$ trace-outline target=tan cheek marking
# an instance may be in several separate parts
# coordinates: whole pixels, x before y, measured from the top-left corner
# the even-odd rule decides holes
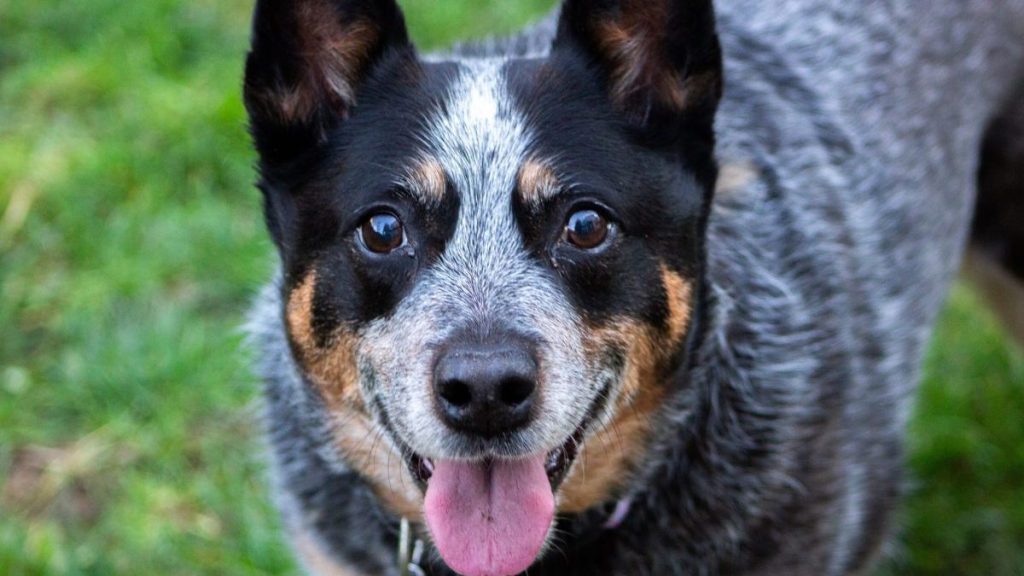
[[[577,463],[562,489],[561,511],[570,513],[581,512],[607,499],[612,492],[629,481],[626,475],[643,456],[650,426],[649,416],[658,406],[666,390],[656,382],[661,354],[656,344],[656,330],[632,321],[626,321],[619,324],[595,330],[591,341],[587,343],[588,354],[602,354],[611,346],[620,347],[626,350],[626,363],[622,387],[611,422],[589,438],[580,451]]]
[[[346,407],[363,407],[357,384],[357,371],[354,348],[356,342],[353,334],[343,329],[333,336],[326,346],[320,347],[315,338],[312,323],[313,302],[317,273],[311,272],[289,295],[286,314],[290,337],[298,352],[299,359],[317,390],[332,409]]]
[[[421,496],[401,457],[381,434],[368,415],[359,386],[355,350],[357,340],[354,334],[340,330],[325,347],[318,346],[312,328],[312,309],[316,280],[316,272],[311,272],[289,295],[286,313],[289,334],[304,370],[327,406],[332,418],[332,431],[335,443],[349,464],[371,483],[376,492],[393,511],[411,518],[418,518],[421,513]]]
[[[577,463],[562,489],[562,501],[560,509],[564,512],[581,512],[608,499],[613,492],[630,481],[628,474],[644,457],[650,435],[651,417],[663,403],[668,389],[659,379],[663,377],[666,364],[685,337],[692,313],[692,284],[663,264],[662,276],[668,304],[668,318],[665,328],[660,329],[631,320],[627,320],[594,329],[586,347],[588,355],[601,355],[611,347],[625,349],[627,358],[622,387],[611,423],[588,439],[581,449]]]
[[[673,271],[663,264],[661,270],[663,284],[666,294],[668,309],[667,328],[668,326],[669,346],[675,347],[682,342],[690,325],[692,308],[692,284],[684,279],[679,273]]]
[[[526,205],[537,206],[556,195],[559,189],[559,182],[556,174],[548,162],[535,158],[530,158],[524,162],[519,171],[517,179],[518,189],[521,199]]]
[[[417,161],[411,168],[405,180],[405,184],[419,201],[429,204],[435,204],[440,202],[444,199],[447,189],[447,177],[443,166],[437,159],[425,157]]]

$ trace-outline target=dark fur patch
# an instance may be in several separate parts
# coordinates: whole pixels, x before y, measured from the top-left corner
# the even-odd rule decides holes
[[[963,269],[997,314],[998,318],[1019,343],[1024,344],[1024,84],[1016,87],[1003,109],[989,125],[982,147],[978,175],[978,192],[971,234],[971,244]]]
[[[1008,106],[991,122],[985,137],[981,154],[978,176],[978,197],[972,229],[972,241],[1016,276],[1020,281],[1024,282],[1024,90],[1022,84],[1014,92]]]

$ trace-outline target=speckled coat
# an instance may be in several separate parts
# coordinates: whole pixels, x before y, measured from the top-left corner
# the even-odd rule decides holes
[[[968,238],[981,145],[990,119],[1011,105],[1011,91],[1024,80],[1024,0],[905,0],[853,2],[838,0],[721,0],[715,5],[725,64],[725,89],[715,125],[720,172],[707,227],[699,339],[689,360],[672,374],[672,392],[650,418],[655,432],[640,467],[617,497],[631,497],[629,516],[613,530],[601,527],[618,498],[560,518],[553,547],[528,573],[532,575],[840,575],[865,573],[887,549],[903,484],[903,436],[927,342]],[[266,389],[266,425],[272,454],[274,489],[299,557],[313,574],[396,575],[399,517],[364,479],[332,454],[319,397],[305,382],[286,335],[281,287],[275,283],[264,292],[250,324]],[[543,56],[555,33],[555,19],[548,19],[518,38],[462,48],[464,57]],[[430,575],[452,574],[428,546],[421,568]]]

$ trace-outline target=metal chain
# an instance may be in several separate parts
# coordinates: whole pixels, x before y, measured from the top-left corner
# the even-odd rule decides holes
[[[402,517],[400,527],[400,534],[398,546],[398,571],[400,576],[426,576],[424,571],[420,565],[422,558],[424,547],[423,542],[418,539],[414,539],[412,535],[411,525],[407,518]]]

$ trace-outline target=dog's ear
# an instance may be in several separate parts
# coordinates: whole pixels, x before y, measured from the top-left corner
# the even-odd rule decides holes
[[[246,62],[244,97],[256,146],[265,159],[287,159],[292,152],[306,148],[323,138],[326,130],[346,118],[356,104],[361,84],[379,62],[390,55],[413,56],[402,13],[393,0],[258,0],[255,9],[252,34],[252,46]]]
[[[582,55],[598,69],[612,103],[633,123],[655,136],[670,138],[684,124],[710,130],[722,89],[722,57],[716,29],[712,0],[565,0],[552,53],[567,51]]]

